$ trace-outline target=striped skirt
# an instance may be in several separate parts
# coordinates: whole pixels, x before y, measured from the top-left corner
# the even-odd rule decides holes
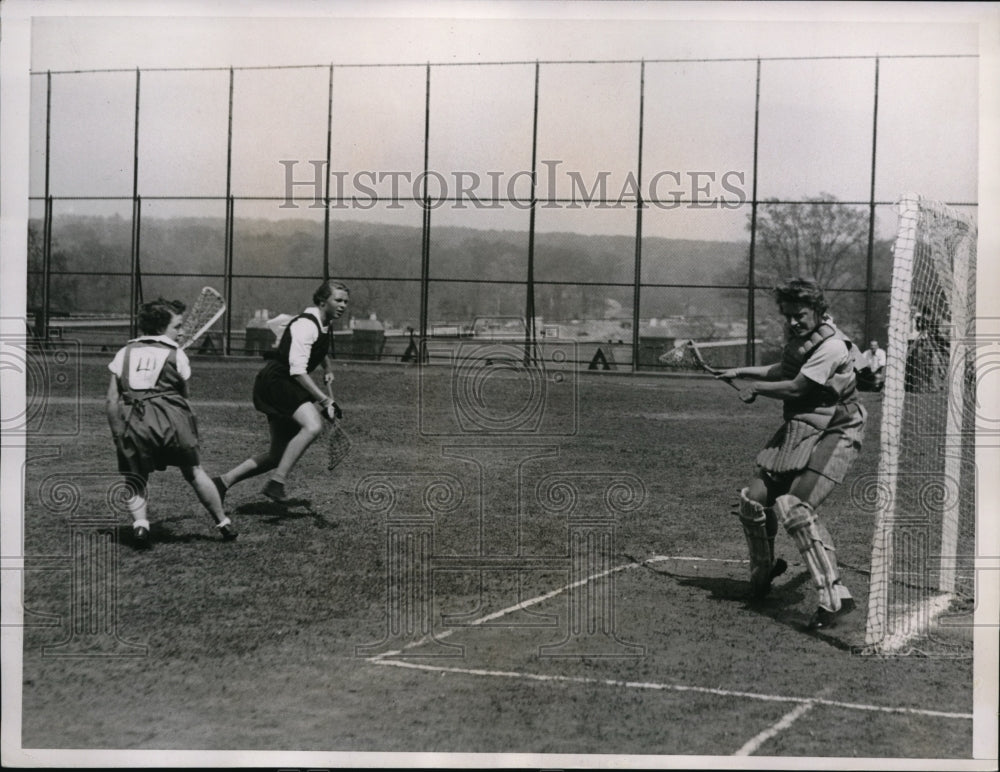
[[[794,418],[785,423],[758,454],[755,462],[763,469],[772,473],[785,473],[808,469],[815,471],[837,482],[841,482],[860,449],[863,438],[867,415],[863,406],[858,401],[838,406],[829,424],[824,428],[818,428]]]

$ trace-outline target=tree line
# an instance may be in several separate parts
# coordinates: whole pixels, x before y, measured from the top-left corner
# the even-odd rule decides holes
[[[756,223],[755,284],[764,289],[791,275],[813,275],[833,295],[837,321],[855,335],[864,319],[868,227],[866,210],[840,203],[823,193],[801,205],[761,202]],[[528,231],[440,227],[430,230],[428,316],[432,322],[472,321],[477,316],[524,316],[529,247]],[[553,322],[600,318],[632,319],[635,237],[539,232],[534,239],[535,314]],[[746,288],[750,237],[743,241],[706,241],[645,237],[642,243],[642,318],[697,316],[738,319],[746,316]],[[236,327],[261,307],[273,313],[295,311],[305,304],[323,271],[324,225],[318,220],[237,218],[233,233],[233,316]],[[399,327],[417,326],[419,311],[423,234],[420,227],[340,220],[330,225],[329,271],[351,283],[351,314],[366,317],[372,314]],[[54,313],[128,313],[132,241],[131,220],[119,216],[62,215],[54,219],[51,255],[50,310]],[[142,294],[191,297],[203,283],[220,284],[225,270],[225,221],[221,218],[143,218],[139,236]],[[28,306],[41,306],[42,222],[32,220],[28,229]],[[891,259],[890,244],[876,241],[873,286],[887,290]],[[780,336],[780,325],[763,293],[757,319],[766,337]],[[887,293],[879,293],[875,317],[882,319]]]

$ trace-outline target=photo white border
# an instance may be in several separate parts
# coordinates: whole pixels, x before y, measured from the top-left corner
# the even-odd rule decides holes
[[[981,258],[979,280],[980,307],[994,312],[1000,325],[996,294],[999,286],[1000,224],[994,216],[1000,209],[1000,6],[996,3],[777,3],[559,2],[544,0],[518,2],[388,1],[368,4],[356,1],[236,2],[153,2],[45,0],[6,0],[0,8],[0,217],[0,318],[25,319],[26,231],[28,216],[28,127],[31,18],[41,16],[309,17],[530,19],[559,21],[571,18],[613,20],[795,21],[830,23],[842,21],[976,23],[980,29],[980,88],[981,94],[979,228]],[[50,767],[144,766],[211,767],[451,767],[674,768],[864,769],[888,764],[886,759],[654,756],[515,754],[408,754],[303,752],[26,750],[21,748],[21,631],[12,615],[20,613],[20,578],[15,570],[2,571],[3,722],[0,738],[5,766]],[[1000,570],[985,571],[977,593],[974,680],[974,753],[980,761],[891,760],[894,769],[996,769],[997,735],[997,634]],[[4,443],[0,473],[2,488],[0,538],[5,562],[21,553],[24,449]],[[982,513],[1000,514],[1000,475],[984,474],[979,491],[980,524],[979,543],[1000,549],[1000,517],[982,517]],[[24,374],[4,369],[0,374],[4,411],[14,415],[23,409]],[[981,469],[1000,469],[1000,448],[980,448],[976,458]],[[1000,405],[997,377],[983,382],[989,393],[980,392],[980,400]]]

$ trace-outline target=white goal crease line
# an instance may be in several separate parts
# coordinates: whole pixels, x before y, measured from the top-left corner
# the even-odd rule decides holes
[[[949,594],[944,594],[929,599],[918,605],[904,618],[896,622],[897,632],[888,635],[882,643],[882,649],[887,652],[892,652],[901,649],[913,638],[917,637],[920,632],[926,632],[936,618],[948,610],[955,596]]]
[[[434,672],[564,683],[598,685],[636,689],[701,693],[721,697],[736,697],[768,702],[785,703],[814,706],[818,705],[860,711],[967,720],[973,720],[973,714],[956,713],[915,708],[882,706],[809,697],[783,696],[696,686],[650,682],[627,681],[576,676],[554,675],[524,672],[438,666],[394,660],[371,658],[369,662],[379,665]]]
[[[398,650],[384,652],[366,660],[373,664],[433,672],[512,678],[541,681],[614,686],[652,690],[702,693],[726,697],[739,697],[769,702],[794,703],[811,706],[820,705],[863,711],[973,720],[973,714],[947,712],[915,708],[880,706],[831,700],[815,697],[795,697],[744,692],[707,687],[628,681],[570,676],[535,674],[523,672],[437,666],[389,659],[411,649],[417,648],[432,640],[442,640],[457,632],[458,628],[450,628],[436,635],[428,635]],[[640,567],[652,563],[671,561],[734,563],[747,563],[748,560],[659,555],[640,561],[633,561],[598,573],[473,621],[465,626],[474,626],[510,613],[530,607],[560,594],[567,590],[624,570]]]
[[[467,623],[462,627],[473,627],[502,617],[508,614],[531,607],[557,596],[570,589],[584,585],[590,582],[618,572],[652,563],[671,560],[701,562],[742,563],[749,563],[749,560],[694,557],[665,556],[653,556],[640,562],[633,561],[584,578],[539,596],[527,600]],[[457,628],[449,628],[437,634],[430,634],[408,644],[401,649],[379,653],[369,659],[373,662],[401,654],[406,651],[420,647],[433,640],[440,640],[450,637]]]

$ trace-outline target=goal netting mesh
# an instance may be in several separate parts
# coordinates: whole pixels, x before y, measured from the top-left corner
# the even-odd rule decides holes
[[[893,254],[890,313],[877,482],[869,492],[877,512],[874,534],[865,646],[869,653],[930,652],[966,656],[971,654],[971,636],[967,635],[974,591],[975,519],[974,414],[976,404],[974,354],[977,227],[971,218],[942,204],[916,196],[905,196],[898,202],[899,224]]]

